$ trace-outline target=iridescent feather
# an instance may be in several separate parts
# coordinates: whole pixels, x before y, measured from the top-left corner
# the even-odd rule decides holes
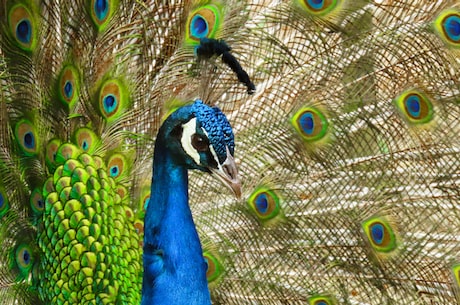
[[[221,137],[235,141],[234,154],[243,188],[240,198],[209,173],[189,172],[189,204],[202,246],[205,271],[213,304],[455,304],[460,302],[460,107],[460,8],[458,1],[386,0],[195,1],[56,1],[0,0],[0,282],[1,304],[140,304],[142,293],[144,235],[149,231],[144,222],[147,208],[158,204],[151,196],[153,145],[160,127],[177,110],[197,99],[223,110],[234,130],[222,130]],[[221,155],[223,147],[214,147],[211,155]],[[178,225],[177,236],[183,236]]]

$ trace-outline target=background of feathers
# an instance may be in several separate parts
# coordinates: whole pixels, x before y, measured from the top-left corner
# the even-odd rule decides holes
[[[58,245],[47,264],[43,256],[51,241],[42,236],[50,226],[43,214],[47,178],[54,175],[58,164],[48,164],[49,142],[81,144],[75,132],[84,126],[91,131],[89,153],[110,167],[111,158],[121,156],[121,172],[113,181],[127,191],[122,201],[128,217],[121,233],[110,215],[102,245],[113,245],[112,234],[126,236],[130,249],[114,250],[117,257],[132,256],[134,278],[141,273],[140,248],[143,207],[149,196],[154,137],[164,117],[179,106],[196,98],[220,107],[232,123],[236,138],[236,157],[245,193],[239,201],[216,180],[200,172],[190,172],[190,204],[209,264],[208,279],[214,304],[456,304],[459,300],[460,278],[460,174],[459,41],[447,42],[436,29],[441,12],[449,9],[460,17],[459,1],[396,0],[362,1],[324,1],[336,8],[326,13],[314,13],[300,1],[110,1],[109,21],[98,24],[91,16],[91,1],[1,1],[0,80],[0,188],[0,297],[4,304],[47,304],[43,295],[57,304],[137,304],[141,282],[124,283],[115,266],[124,264],[111,261],[101,275],[112,274],[108,282],[94,280],[89,292],[77,285],[80,264],[74,272],[66,265],[59,269],[49,267],[55,261],[66,260],[72,246]],[[251,97],[230,69],[217,58],[197,61],[194,51],[196,44],[187,29],[191,16],[206,6],[216,7],[221,16],[215,20],[214,38],[224,39],[258,88]],[[34,31],[30,45],[19,44],[10,29],[10,13],[15,4],[28,9]],[[101,88],[114,79],[122,94],[119,111],[112,117],[104,116],[99,104]],[[76,100],[65,105],[59,98],[59,83],[66,67],[72,67]],[[402,102],[407,95],[418,95],[428,120],[411,119]],[[31,153],[22,147],[19,125],[25,122],[37,144]],[[310,134],[301,132],[300,117],[308,112],[319,129]],[[385,230],[384,248],[376,244],[368,230],[377,223]],[[15,256],[24,244],[30,256],[23,267]],[[129,293],[117,292],[122,285],[129,285]],[[53,292],[55,283],[60,283],[60,291]]]

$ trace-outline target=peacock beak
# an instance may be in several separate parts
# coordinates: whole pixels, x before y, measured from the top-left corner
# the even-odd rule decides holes
[[[229,149],[227,147],[227,157],[224,163],[216,169],[214,168],[210,168],[211,172],[216,175],[216,177],[220,180],[234,192],[235,196],[240,200],[242,193],[241,183],[238,175],[238,171],[233,157],[230,153]]]

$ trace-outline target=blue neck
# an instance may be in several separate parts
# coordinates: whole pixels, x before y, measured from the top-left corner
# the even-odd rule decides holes
[[[150,200],[145,217],[144,254],[144,270],[142,300],[142,305],[160,305],[164,304],[173,305],[187,304],[192,305],[207,305],[211,304],[206,275],[207,267],[202,255],[202,249],[188,203],[188,179],[187,170],[184,166],[175,163],[172,156],[161,139],[157,139],[154,156],[154,169]]]

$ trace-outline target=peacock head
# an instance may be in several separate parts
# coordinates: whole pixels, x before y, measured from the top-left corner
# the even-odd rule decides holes
[[[196,100],[194,103],[180,108],[171,114],[166,120],[162,126],[165,130],[160,132],[166,141],[164,142],[176,163],[185,166],[189,169],[196,169],[211,173],[214,175],[233,191],[238,198],[241,196],[241,184],[239,179],[236,165],[234,159],[234,137],[232,129],[226,117],[219,108],[206,105],[200,100]]]

